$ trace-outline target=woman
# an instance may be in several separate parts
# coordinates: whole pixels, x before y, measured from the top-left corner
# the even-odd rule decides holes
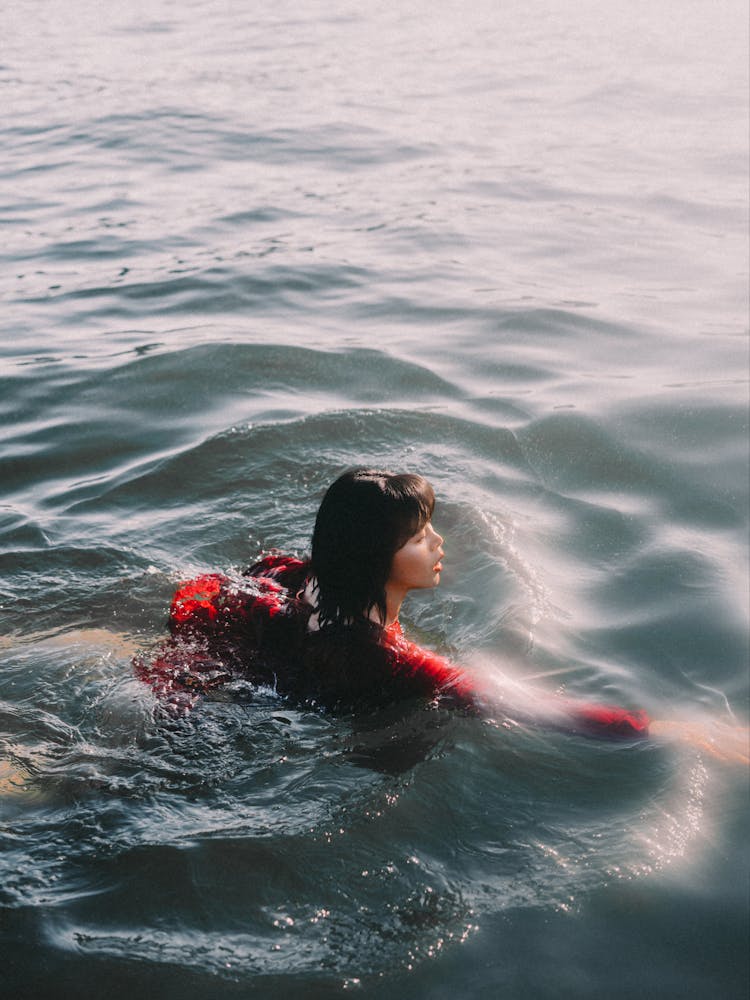
[[[480,678],[406,639],[399,623],[400,606],[409,590],[437,587],[442,569],[443,539],[431,524],[435,501],[432,487],[422,476],[356,468],[345,473],[328,488],[317,514],[309,561],[275,553],[266,556],[239,577],[208,573],[180,586],[173,599],[169,621],[171,636],[152,655],[136,658],[136,670],[164,701],[179,709],[188,709],[201,693],[239,676],[270,685],[293,701],[335,709],[354,710],[382,705],[407,698],[439,699],[472,709],[497,706],[498,696],[483,689]],[[674,723],[650,723],[645,711],[582,703],[528,691],[523,697],[502,697],[502,710],[517,719],[585,734],[639,739],[664,730],[715,750],[705,733]]]
[[[449,695],[469,705],[474,697],[465,675],[445,660],[405,640],[397,616],[407,590],[439,583],[442,538],[430,526],[435,497],[431,486],[422,477],[359,469],[346,472],[328,490],[317,514],[310,561],[273,553],[238,577],[210,573],[180,586],[170,608],[171,639],[158,648],[156,657],[137,659],[137,671],[169,703],[188,706],[197,694],[239,675],[274,686],[281,695],[332,709],[351,709],[382,704],[412,696]]]

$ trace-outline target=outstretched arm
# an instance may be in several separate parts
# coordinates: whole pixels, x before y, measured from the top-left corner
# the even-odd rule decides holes
[[[447,696],[456,703],[490,712],[500,709],[509,716],[528,724],[601,738],[641,739],[649,736],[649,717],[643,710],[629,710],[618,706],[597,704],[563,698],[497,674],[483,676],[457,666],[446,659],[407,640],[400,629],[387,637],[399,671],[411,677],[416,687],[422,684],[424,692]]]

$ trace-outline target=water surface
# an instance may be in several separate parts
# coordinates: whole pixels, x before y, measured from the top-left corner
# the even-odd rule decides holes
[[[265,547],[305,551],[322,490],[347,465],[369,463],[424,472],[440,495],[435,519],[448,548],[441,590],[411,598],[402,620],[412,636],[505,684],[518,677],[575,696],[646,707],[655,717],[748,719],[747,17],[742,3],[478,3],[362,9],[358,4],[133,3],[113,10],[73,3],[12,5],[4,15],[1,197],[0,484],[0,811],[3,978],[12,997],[152,993],[167,997],[329,997],[350,989],[372,997],[745,997],[747,985],[747,773],[691,748],[603,743],[410,706],[352,719],[298,709],[246,684],[217,692],[188,718],[165,723],[130,668],[131,652],[159,638],[174,584],[192,572],[247,564]]]

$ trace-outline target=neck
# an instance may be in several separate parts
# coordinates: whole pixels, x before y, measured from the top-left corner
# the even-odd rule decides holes
[[[383,626],[387,628],[391,625],[398,619],[400,608],[407,591],[401,588],[386,584],[385,592],[386,600],[386,619]]]

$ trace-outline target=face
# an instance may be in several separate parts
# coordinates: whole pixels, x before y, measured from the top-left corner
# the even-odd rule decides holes
[[[394,554],[389,577],[387,582],[388,586],[403,590],[431,588],[439,584],[442,567],[441,560],[444,556],[443,539],[435,530],[429,521]]]

